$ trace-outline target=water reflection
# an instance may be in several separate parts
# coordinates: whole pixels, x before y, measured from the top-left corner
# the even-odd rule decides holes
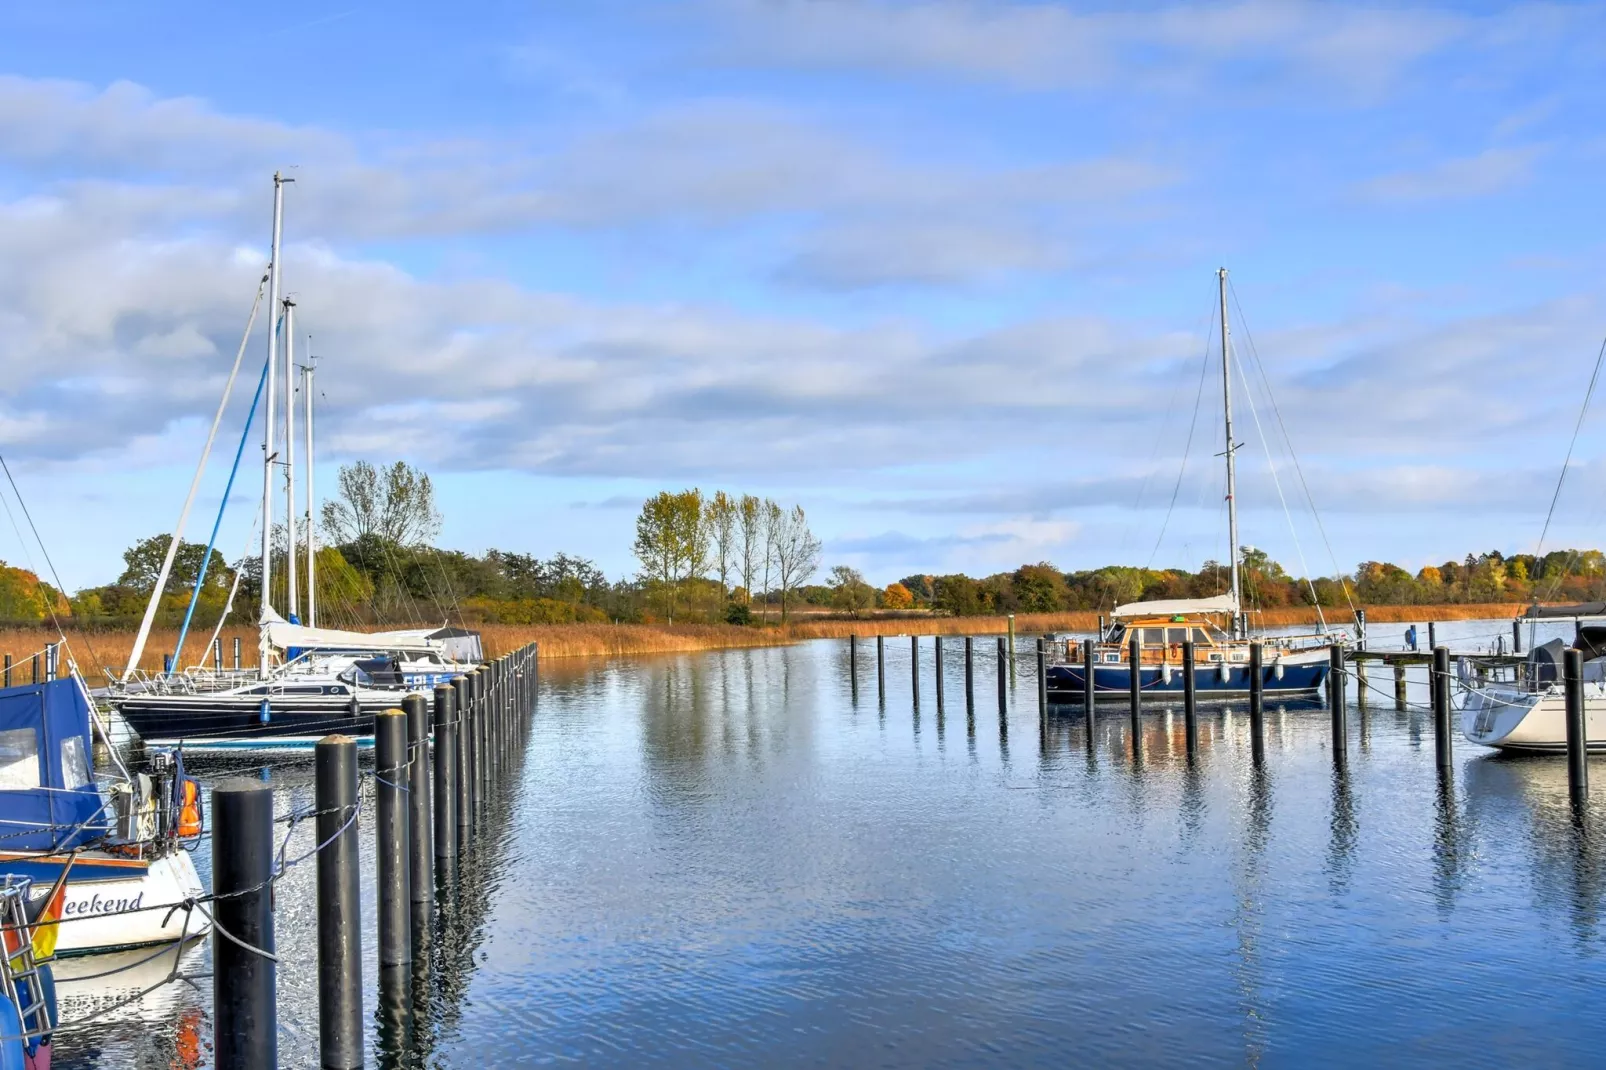
[[[1543,1062],[1587,1064],[1606,1037],[1593,1010],[1606,977],[1599,909],[1606,887],[1606,820],[1572,823],[1563,762],[1506,760],[1459,752],[1455,779],[1439,781],[1417,717],[1375,710],[1366,744],[1335,770],[1327,714],[1318,703],[1285,702],[1268,711],[1265,765],[1253,764],[1242,703],[1200,704],[1197,757],[1190,762],[1180,707],[1153,703],[1134,726],[1123,703],[1108,703],[1090,719],[1076,704],[1050,706],[1033,754],[1011,766],[1010,739],[1038,723],[1031,677],[991,731],[980,732],[966,694],[966,761],[946,761],[946,698],[921,727],[900,650],[891,694],[872,720],[858,704],[842,643],[549,667],[519,789],[486,814],[482,850],[463,860],[455,904],[430,920],[427,953],[408,975],[366,974],[375,1066],[496,1066],[557,1062],[667,1066],[878,1065],[897,1066],[1257,1064],[1500,1065],[1541,1050]],[[315,994],[305,970],[286,967],[282,990],[287,1053],[305,1054],[316,1033]],[[79,1041],[80,1065],[168,1066],[123,1030]],[[163,1058],[180,1050],[184,1016],[205,1008],[205,994],[188,994],[156,1014]],[[287,948],[311,933],[311,902],[287,886],[279,916]],[[272,774],[282,807],[310,798],[310,773],[279,765]],[[986,658],[973,683],[989,706],[996,680]],[[1480,1027],[1498,1019],[1510,1042]]]

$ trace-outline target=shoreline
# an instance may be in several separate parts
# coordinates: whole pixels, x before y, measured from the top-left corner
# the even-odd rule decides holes
[[[795,619],[784,627],[777,625],[755,627],[720,624],[619,624],[479,625],[487,658],[494,658],[533,641],[540,643],[542,658],[612,657],[781,646],[812,639],[912,635],[1004,635],[1009,627],[1005,616],[957,617],[910,615],[859,618]],[[1369,624],[1485,619],[1502,620],[1513,618],[1526,607],[1519,603],[1365,606]],[[103,666],[122,669],[136,634],[131,630],[68,632],[68,644],[88,679],[98,681]],[[0,628],[0,652],[13,655],[13,681],[21,684],[32,678],[29,655],[41,650],[52,634],[43,628]],[[1094,632],[1100,614],[1092,610],[1016,615],[1016,633]],[[1317,624],[1317,615],[1312,607],[1283,607],[1251,615],[1252,622],[1267,628]],[[177,638],[177,629],[153,629],[140,668],[156,672]],[[254,665],[257,639],[254,628],[229,627],[221,632],[226,663],[232,663],[232,640],[240,637],[244,665]],[[1347,608],[1326,611],[1329,622],[1338,627],[1352,622]],[[193,633],[186,651],[198,656],[209,631],[196,640]]]

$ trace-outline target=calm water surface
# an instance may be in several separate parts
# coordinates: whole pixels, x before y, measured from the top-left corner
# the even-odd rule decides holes
[[[949,640],[945,708],[937,709],[931,639],[922,640],[921,709],[912,710],[908,639],[889,641],[887,703],[877,704],[873,643],[861,643],[856,699],[844,642],[633,661],[548,663],[521,773],[466,879],[465,906],[436,937],[443,958],[418,984],[424,1050],[395,1065],[933,1066],[1196,1065],[1590,1065],[1605,1047],[1601,910],[1606,883],[1606,762],[1595,767],[1597,823],[1579,830],[1570,819],[1563,761],[1498,759],[1457,739],[1454,784],[1441,792],[1434,769],[1431,717],[1418,707],[1396,713],[1388,677],[1377,670],[1367,716],[1352,707],[1348,773],[1334,774],[1326,710],[1269,707],[1267,768],[1253,771],[1243,707],[1205,707],[1198,762],[1186,762],[1180,710],[1150,709],[1135,758],[1124,706],[1103,706],[1090,746],[1079,708],[1056,709],[1040,738],[1031,660],[1023,656],[1007,716],[998,715],[991,639],[978,643],[974,712],[966,712],[961,642]],[[207,1066],[209,980],[165,988],[137,1006],[60,1038],[58,1066]],[[293,870],[277,893],[283,1066],[317,1065],[311,862]],[[311,806],[310,764],[275,763],[281,811]],[[371,1022],[380,1015],[371,908],[365,941]],[[93,1007],[87,985],[66,986],[68,1019]],[[1441,637],[1499,634],[1500,624],[1441,625]],[[210,969],[204,944],[181,963],[191,973]],[[292,833],[290,855],[310,845],[310,828]],[[388,1062],[375,1024],[372,1066]],[[1427,689],[1413,676],[1411,703],[1425,703]]]

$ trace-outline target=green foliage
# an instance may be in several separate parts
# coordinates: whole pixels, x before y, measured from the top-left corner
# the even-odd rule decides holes
[[[725,623],[741,626],[746,626],[752,624],[752,615],[750,607],[743,602],[731,601],[727,605],[724,617]]]

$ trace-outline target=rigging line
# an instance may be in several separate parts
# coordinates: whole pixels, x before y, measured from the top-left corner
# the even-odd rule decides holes
[[[228,503],[267,378],[268,367],[265,361],[247,418],[214,523],[173,653],[173,660],[175,667],[181,666],[181,654],[206,577]]]
[[[58,594],[62,599],[67,597],[65,588],[27,507],[3,454],[0,454],[0,465],[22,512],[47,564]],[[37,577],[37,569],[33,564],[31,551],[17,526],[8,502],[0,494],[0,502],[4,503],[8,517],[32,569]],[[64,627],[56,611],[55,599],[46,597],[46,607],[70,658],[71,653]],[[89,639],[87,630],[82,630],[81,634],[87,651],[92,661],[100,661]]]
[[[1585,394],[1581,404],[1564,462],[1558,477],[1552,499],[1535,552],[1535,559],[1540,558],[1544,541],[1548,533],[1570,463],[1594,392],[1601,372],[1603,359],[1606,359],[1606,340],[1604,338]]]
[[[1349,587],[1347,576],[1340,567],[1299,461],[1274,393],[1271,389],[1268,376],[1261,361],[1233,282],[1229,278],[1228,287],[1249,347],[1258,374],[1265,388],[1295,471],[1317,527],[1328,553],[1347,603],[1353,616],[1357,612]]]
[[[251,546],[257,541],[258,529],[262,514],[261,502],[258,502],[255,517],[248,533],[246,550],[242,552],[238,565],[234,569],[234,576],[228,596],[215,628],[207,644],[208,652],[213,649],[231,612],[249,554]]]
[[[1164,520],[1145,569],[1151,568],[1156,558],[1174,510],[1184,478],[1202,402],[1202,393],[1209,365],[1210,339],[1209,331],[1215,324],[1215,311],[1211,312],[1210,323],[1207,327],[1205,350],[1201,358],[1200,375],[1194,408],[1181,464]]]
[[[1133,510],[1134,516],[1141,511],[1149,486],[1153,480],[1155,463],[1161,448],[1162,434],[1153,435],[1150,456],[1145,467],[1145,473]],[[1183,381],[1179,375],[1172,378],[1172,387],[1169,393],[1164,416],[1160,424],[1162,429],[1169,427],[1176,403]],[[1213,323],[1214,311],[1210,315]],[[1125,542],[1125,532],[1121,541]],[[1206,348],[1208,352],[1208,335]]]
[[[1325,633],[1327,629],[1325,618],[1319,603],[1304,553],[1278,476],[1274,458],[1271,453],[1251,390],[1240,361],[1240,381],[1243,386],[1246,400],[1266,454],[1269,470],[1295,545],[1297,555],[1316,608],[1321,633]]]

